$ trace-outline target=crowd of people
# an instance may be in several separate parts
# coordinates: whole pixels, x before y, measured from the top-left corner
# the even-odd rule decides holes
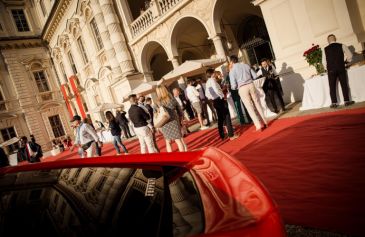
[[[117,155],[129,153],[121,138],[132,138],[132,133],[137,136],[142,154],[160,152],[156,139],[156,134],[161,133],[165,141],[167,152],[172,152],[172,143],[175,142],[180,153],[188,150],[184,137],[190,132],[187,125],[188,121],[197,118],[200,130],[208,129],[213,122],[217,122],[217,132],[222,140],[228,139],[233,140],[239,136],[235,133],[231,118],[227,99],[232,98],[240,125],[253,121],[256,127],[256,131],[261,131],[268,127],[268,123],[262,111],[261,105],[256,93],[253,81],[262,77],[266,77],[268,81],[272,79],[272,83],[264,86],[276,111],[275,97],[279,98],[281,109],[285,110],[280,83],[278,81],[274,66],[265,59],[262,60],[260,70],[256,72],[249,65],[238,62],[237,56],[231,56],[227,76],[223,76],[222,72],[211,69],[206,70],[205,79],[187,79],[187,88],[174,87],[171,91],[164,85],[157,86],[156,91],[157,98],[153,104],[151,98],[140,95],[133,94],[128,97],[131,106],[127,112],[119,107],[114,115],[112,111],[105,111],[106,125],[99,121],[95,121],[97,128],[94,127],[90,121],[82,121],[81,116],[75,115],[71,122],[75,130],[75,141],[71,151],[77,146],[81,157],[101,156],[102,136],[98,131],[109,130],[113,138],[113,143]],[[244,119],[245,114],[248,119]]]
[[[30,135],[30,140],[29,142],[28,137],[24,136],[21,137],[18,142],[17,159],[18,162],[22,162],[25,161],[31,163],[35,163],[40,162],[43,155],[42,147],[37,143],[35,138],[34,135]],[[4,167],[10,165],[8,156],[7,155],[2,147],[0,147],[0,167]]]
[[[133,94],[129,96],[130,107],[127,113],[123,108],[118,108],[115,115],[110,111],[106,111],[105,115],[107,122],[106,127],[101,121],[95,121],[96,129],[89,118],[83,119],[76,114],[71,121],[72,126],[75,130],[75,140],[72,144],[71,138],[57,139],[52,141],[53,147],[57,147],[62,151],[67,147],[72,151],[77,147],[80,157],[102,156],[101,150],[103,145],[103,131],[109,130],[113,138],[113,144],[118,155],[129,153],[121,138],[132,138],[134,133],[139,139],[141,154],[161,152],[156,141],[156,133],[160,132],[165,140],[167,152],[172,152],[171,142],[175,142],[180,152],[188,151],[184,138],[190,132],[186,122],[197,117],[200,130],[209,128],[212,122],[217,122],[217,129],[219,136],[222,140],[228,139],[232,140],[238,137],[233,128],[227,100],[231,97],[240,125],[253,122],[257,132],[268,128],[268,122],[263,110],[263,106],[268,106],[259,97],[254,81],[264,78],[262,89],[275,114],[281,111],[285,111],[285,104],[283,98],[283,91],[274,65],[270,60],[262,59],[260,67],[252,67],[247,64],[239,62],[237,56],[233,55],[230,59],[227,74],[224,78],[221,72],[210,68],[206,72],[206,79],[188,79],[185,90],[178,87],[172,89],[171,93],[163,84],[156,88],[157,99],[154,104],[151,98],[147,98],[143,95],[137,95]],[[351,60],[351,54],[345,45],[337,43],[334,35],[328,35],[329,46],[325,47],[323,59],[328,72],[331,97],[332,103],[330,108],[336,108],[338,104],[335,92],[338,79],[342,86],[346,106],[353,104],[349,97],[345,69],[344,56]],[[31,142],[25,137],[21,138],[18,153],[18,161],[39,162],[43,153],[40,145],[35,142],[35,138],[31,135]],[[0,148],[0,166],[8,165],[4,156],[5,152]]]

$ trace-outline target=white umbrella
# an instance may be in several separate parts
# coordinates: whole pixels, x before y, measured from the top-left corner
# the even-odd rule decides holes
[[[0,144],[0,147],[4,147],[10,145],[11,145],[18,142],[20,139],[18,137],[14,137]]]
[[[111,103],[104,103],[100,105],[93,109],[92,108],[92,112],[101,112],[107,110],[119,108],[124,106],[123,105]]]
[[[142,82],[142,83],[125,95],[123,99],[123,102],[125,102],[128,100],[128,96],[132,94],[140,95],[144,95],[144,96],[152,93],[156,91],[157,86],[162,85],[164,82],[164,80],[160,79],[162,80],[156,81]]]
[[[206,59],[192,60],[188,60],[183,63],[176,68],[175,68],[170,72],[167,74],[163,76],[163,81],[164,80],[166,84],[169,84],[181,77],[188,77],[197,75],[205,73],[205,71],[209,68],[215,68],[221,65],[226,62],[226,59],[222,58],[218,58],[216,59]]]

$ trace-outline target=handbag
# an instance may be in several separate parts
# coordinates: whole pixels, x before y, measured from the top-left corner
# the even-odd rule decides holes
[[[160,128],[164,126],[170,119],[170,115],[164,106],[162,106],[155,112],[154,121],[154,127],[156,128]]]
[[[81,147],[83,150],[84,151],[85,151],[91,146],[94,141],[93,140],[88,142],[87,143],[82,145]]]

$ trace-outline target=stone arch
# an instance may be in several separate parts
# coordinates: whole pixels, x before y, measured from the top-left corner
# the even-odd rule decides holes
[[[97,75],[98,75],[98,80],[99,80],[107,75],[110,75],[108,74],[112,73],[111,67],[109,66],[104,66],[100,68]]]
[[[256,34],[262,27],[259,26],[265,25],[262,13],[260,7],[256,6],[249,1],[234,0],[230,0],[229,4],[226,4],[227,1],[223,0],[214,0],[214,4],[210,15],[211,19],[212,27],[215,34],[220,36],[225,51],[231,54],[237,54],[245,62],[253,64],[257,62],[257,60],[252,60],[253,56],[252,55],[256,53],[266,55],[269,50],[262,40],[258,44],[256,38],[263,34]],[[255,53],[246,50],[247,47],[243,47],[243,43],[251,47],[258,47]],[[255,24],[253,24],[249,27],[244,27],[248,19],[254,19]],[[248,34],[254,35],[249,40],[243,41],[244,36]],[[269,36],[263,38],[270,44]]]
[[[212,16],[211,20],[213,28],[212,31],[213,29],[215,35],[220,34],[222,33],[221,22],[220,22],[224,12],[223,9],[223,1],[218,0],[214,0],[214,4],[212,10],[212,14],[209,15]]]
[[[42,70],[44,69],[43,65],[41,60],[36,59],[32,60],[29,64],[29,68],[31,71]]]
[[[151,80],[159,80],[162,76],[166,74],[173,69],[172,63],[169,60],[168,52],[166,48],[161,42],[156,40],[154,41],[149,41],[144,45],[139,59],[142,71],[146,74],[152,73],[152,77]]]
[[[140,59],[140,63],[143,72],[147,72],[151,70],[150,69],[148,66],[148,64],[147,62],[152,58],[150,58],[153,50],[158,46],[162,47],[163,49],[166,53],[168,56],[168,52],[165,46],[161,42],[157,40],[152,40],[154,41],[149,41],[143,45],[141,53],[139,59]]]
[[[96,84],[98,84],[99,81],[95,78],[88,78],[85,82],[83,87],[86,89],[90,88],[91,87]]]
[[[204,21],[199,17],[195,15],[184,15],[177,19],[174,23],[171,28],[172,28],[171,32],[168,38],[169,39],[169,47],[172,53],[172,56],[178,56],[179,54],[177,46],[177,40],[180,36],[179,31],[181,27],[184,27],[184,23],[186,23],[186,21],[191,20],[199,22],[204,28],[207,33],[209,38],[213,36],[211,31],[205,21]]]

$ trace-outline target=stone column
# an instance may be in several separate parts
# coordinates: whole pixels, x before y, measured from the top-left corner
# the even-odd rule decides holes
[[[111,42],[109,32],[105,24],[103,14],[98,0],[91,0],[91,6],[94,13],[94,17],[101,36],[103,43],[106,56],[109,63],[111,67],[113,74],[113,78],[117,78],[122,76],[122,71],[116,58],[116,53]]]
[[[212,42],[213,41],[216,51],[218,57],[221,58],[225,58],[226,56],[226,54],[223,44],[221,37],[222,36],[217,35],[211,38]]]
[[[153,71],[145,71],[144,73],[143,71],[144,77],[146,82],[149,82],[154,80],[153,75]]]
[[[99,1],[105,21],[105,24],[109,32],[111,41],[115,50],[118,61],[122,70],[123,75],[128,75],[135,71],[135,69],[133,65],[131,56],[125,40],[124,34],[121,29],[117,16],[113,8],[112,0],[101,0]]]
[[[174,69],[178,67],[180,65],[178,60],[176,56],[174,57],[169,59],[169,60],[172,64]],[[185,87],[186,87],[184,78],[182,77],[181,76],[178,80],[178,84],[184,88]]]

